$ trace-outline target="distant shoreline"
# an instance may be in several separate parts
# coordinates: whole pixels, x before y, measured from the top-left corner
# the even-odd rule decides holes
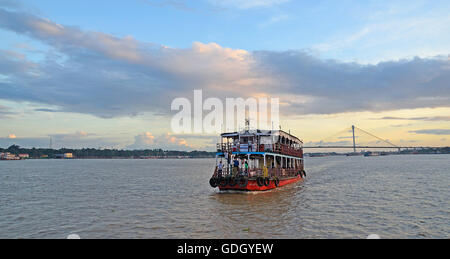
[[[36,158],[16,159],[10,160],[4,159],[0,159],[0,161],[13,161],[34,160],[44,160],[42,161],[49,160],[176,160],[197,159],[211,159],[214,157],[189,157],[183,158],[171,157],[151,158],[128,158],[114,157],[110,158],[100,157],[86,157],[82,158]]]
[[[88,148],[78,149],[60,148],[62,149],[39,148],[23,148],[17,145],[13,145],[5,149],[0,148],[0,155],[5,158],[7,157],[14,161],[15,158],[26,159],[114,159],[165,159],[169,158],[178,159],[207,158],[215,158],[215,152],[201,151],[193,150],[195,151],[182,151],[157,149],[137,150],[100,149]]]
[[[137,150],[100,149],[89,148],[77,149],[71,149],[63,148],[59,149],[31,148],[22,148],[16,145],[13,145],[5,149],[0,148],[0,159],[5,160],[45,159],[130,159],[143,160],[182,159],[194,159],[215,158],[217,152],[201,151],[182,151],[157,149]],[[398,152],[389,152],[383,151],[379,152],[368,152],[348,153],[326,152],[321,152],[315,153],[311,152],[305,153],[305,157],[345,156],[358,156],[367,155],[367,153],[371,153],[370,156],[399,155],[432,154],[450,154],[450,147],[443,147],[441,148],[413,149],[405,150]]]

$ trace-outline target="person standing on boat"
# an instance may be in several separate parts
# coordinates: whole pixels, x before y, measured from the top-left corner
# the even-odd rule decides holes
[[[222,177],[223,169],[223,165],[221,160],[218,166],[218,177],[221,178]]]
[[[248,171],[249,167],[248,162],[249,161],[245,160],[245,173],[248,177]]]
[[[234,164],[232,177],[236,177],[238,173],[239,169],[239,161],[235,156],[234,162],[233,160],[233,164]]]
[[[224,153],[224,157],[225,157],[227,161],[227,165],[229,165],[231,161],[230,162],[230,157],[228,152],[226,150]]]

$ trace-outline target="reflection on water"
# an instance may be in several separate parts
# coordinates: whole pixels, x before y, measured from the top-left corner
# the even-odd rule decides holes
[[[358,157],[338,157],[310,158],[306,160],[307,181],[290,185],[276,190],[258,193],[217,192],[207,184],[215,161],[210,159],[188,160],[52,160],[4,161],[0,162],[0,238],[64,238],[73,232],[84,238],[364,238],[371,233],[386,238],[448,238],[450,229],[449,182],[450,156],[446,155],[417,156]]]

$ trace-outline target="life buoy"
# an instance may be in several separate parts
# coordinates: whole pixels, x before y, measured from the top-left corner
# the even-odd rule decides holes
[[[218,182],[219,186],[224,187],[228,185],[229,181],[229,179],[227,178],[219,178]]]
[[[229,186],[232,187],[236,186],[238,182],[236,178],[230,178],[229,181]]]
[[[259,187],[262,187],[264,184],[264,179],[262,177],[258,177],[257,179],[257,183]]]
[[[276,187],[278,187],[279,186],[280,180],[277,178],[276,178],[273,180]]]
[[[212,188],[214,188],[218,187],[218,182],[216,178],[211,178],[209,182]]]
[[[264,184],[265,186],[269,186],[270,184],[270,179],[269,178],[265,178],[264,180]]]
[[[247,186],[248,184],[248,179],[243,177],[241,178],[240,178],[238,182],[240,187],[243,188]]]

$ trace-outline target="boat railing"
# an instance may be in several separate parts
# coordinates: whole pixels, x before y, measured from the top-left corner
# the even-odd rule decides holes
[[[226,152],[230,153],[235,152],[272,152],[281,154],[286,155],[298,157],[303,157],[303,151],[301,148],[297,148],[284,144],[279,143],[271,144],[259,144],[261,145],[253,144],[250,145],[246,144],[239,145],[241,144],[225,143],[217,143],[217,151],[225,153]]]
[[[279,143],[276,143],[275,146],[275,152],[278,153],[293,156],[297,157],[301,157],[303,156],[303,152],[302,149],[295,148],[291,146]]]
[[[267,168],[267,174],[264,173],[265,169],[250,169],[246,170],[240,167],[237,172],[237,176],[239,177],[258,178],[256,177],[282,178],[291,177],[295,177],[300,169],[296,168]],[[225,177],[231,177],[233,174],[233,167],[225,165],[224,166],[220,175],[217,165],[215,169],[213,176],[214,178]]]

